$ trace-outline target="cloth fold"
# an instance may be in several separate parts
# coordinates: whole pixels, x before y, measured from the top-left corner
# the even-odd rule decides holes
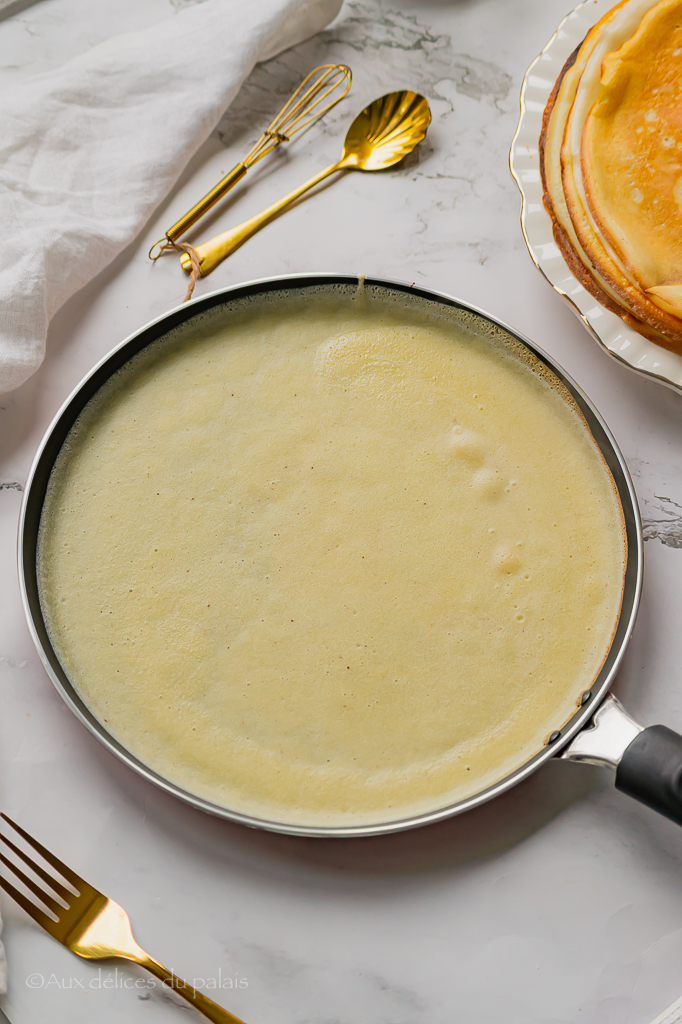
[[[98,273],[133,239],[173,185],[191,156],[211,132],[256,63],[298,43],[325,27],[340,11],[341,0],[204,0],[146,29],[114,37],[47,73],[0,94],[0,311],[0,394],[12,390],[25,381],[43,361],[48,323],[59,307]]]

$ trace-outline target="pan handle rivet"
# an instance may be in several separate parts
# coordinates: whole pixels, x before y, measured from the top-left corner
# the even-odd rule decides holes
[[[590,690],[586,690],[581,694],[580,701],[580,706],[582,706],[590,700],[592,695]]]
[[[559,739],[561,735],[561,731],[553,731],[549,736],[547,742],[548,745],[554,743]]]

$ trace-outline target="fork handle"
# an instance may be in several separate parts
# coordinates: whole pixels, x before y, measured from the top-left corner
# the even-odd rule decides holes
[[[333,173],[351,166],[344,158],[322,171],[279,201],[245,222],[219,235],[196,248],[200,261],[200,273],[203,278],[212,271],[219,263],[233,252],[262,227],[272,220],[310,189],[318,185]],[[185,253],[180,261],[183,268],[188,274],[193,267],[189,256]]]
[[[196,990],[152,958],[146,955],[136,958],[138,965],[146,969],[163,983],[166,987],[170,988],[183,998],[214,1024],[245,1024],[242,1020],[217,1004],[201,992]]]

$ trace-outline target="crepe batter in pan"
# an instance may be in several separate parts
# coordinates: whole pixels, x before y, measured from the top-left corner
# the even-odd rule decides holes
[[[39,553],[42,607],[54,647],[76,688],[95,715],[139,759],[182,787],[226,808],[299,824],[352,825],[420,813],[471,795],[521,767],[572,714],[603,666],[618,621],[626,556],[622,513],[613,479],[577,407],[543,366],[501,333],[494,337],[473,320],[367,292],[342,297],[332,289],[312,297],[280,296],[206,318],[145,350],[98,392],[70,432],[52,474],[42,520]]]

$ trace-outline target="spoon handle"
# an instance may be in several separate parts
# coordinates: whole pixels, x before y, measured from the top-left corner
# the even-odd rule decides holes
[[[319,173],[288,195],[259,214],[197,247],[200,263],[200,273],[202,277],[206,276],[224,259],[231,254],[249,238],[283,211],[306,192],[320,183],[335,172],[343,169],[347,166],[343,159]],[[181,265],[188,274],[191,270],[191,260],[187,253],[181,257]]]

